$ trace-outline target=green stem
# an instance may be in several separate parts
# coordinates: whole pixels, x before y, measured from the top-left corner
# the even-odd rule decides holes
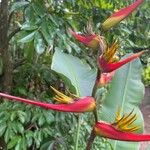
[[[38,54],[36,55],[35,64],[37,64],[39,59],[39,55]]]
[[[81,116],[79,114],[78,118],[77,127],[77,131],[75,143],[75,150],[78,150],[79,138],[81,125]]]

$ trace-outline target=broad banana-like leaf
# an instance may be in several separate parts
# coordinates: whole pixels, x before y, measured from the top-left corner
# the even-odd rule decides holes
[[[64,76],[70,80],[71,84],[75,87],[76,91],[76,94],[80,96],[91,96],[94,84],[95,84],[96,76],[96,70],[91,68],[89,65],[78,58],[68,54],[63,53],[58,50],[56,50],[53,57],[51,69]]]

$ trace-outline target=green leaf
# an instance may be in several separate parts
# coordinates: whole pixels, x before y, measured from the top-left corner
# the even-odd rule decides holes
[[[74,43],[70,41],[68,42],[71,47],[78,53],[82,52],[81,51],[80,47]]]
[[[49,33],[51,33],[49,29],[48,24],[46,20],[44,20],[41,25],[41,31],[42,35],[47,43],[49,44],[47,45],[53,45],[52,40],[51,34]]]
[[[52,111],[49,111],[45,110],[47,111],[43,111],[44,116],[47,123],[49,124],[55,121],[55,118],[51,112]]]
[[[22,139],[21,137],[20,146],[20,150],[26,150],[27,148],[26,141],[24,137]]]
[[[45,118],[41,115],[38,120],[38,125],[41,126],[45,123]]]
[[[28,21],[26,22],[21,26],[21,30],[32,31],[38,29],[38,26],[34,24],[36,23],[29,22]]]
[[[7,122],[4,122],[0,123],[0,136],[2,136],[5,131],[7,126],[6,123]]]
[[[38,3],[32,3],[32,6],[35,12],[38,16],[43,17],[45,13],[45,9],[44,4],[42,1],[38,1]]]
[[[20,150],[21,148],[21,139],[22,138],[18,139],[17,145],[15,146],[15,150]]]
[[[75,87],[76,91],[76,94],[80,96],[89,96],[92,94],[92,90],[95,82],[96,76],[96,71],[95,69],[91,69],[89,65],[86,63],[82,61],[78,58],[71,55],[65,54],[57,50],[54,54],[52,62],[52,67],[51,65],[52,70],[56,71],[58,73],[63,75],[68,78],[71,82],[71,84]]]
[[[37,32],[35,37],[34,40],[34,46],[36,51],[40,56],[45,50],[45,44],[41,35],[39,32]]]
[[[16,117],[16,111],[12,111],[10,116],[10,120],[13,121]]]
[[[18,141],[20,140],[20,136],[14,136],[10,141],[7,146],[7,149],[12,149],[16,144],[17,146]]]
[[[17,2],[13,3],[12,7],[11,5],[10,13],[12,13],[14,11],[26,6],[30,3],[26,1],[20,1],[22,2]]]
[[[31,42],[34,38],[34,36],[36,32],[34,32],[36,31],[32,32],[23,38],[18,41],[18,42],[22,43],[26,43]]]
[[[16,122],[11,122],[10,125],[12,131],[16,134],[18,133],[18,129],[17,124]]]
[[[28,147],[30,147],[32,145],[33,141],[33,137],[34,133],[30,130],[27,130],[25,134],[26,140]]]
[[[26,113],[22,111],[18,111],[17,114],[18,112],[18,119],[19,119],[21,123],[25,123],[25,119],[27,116],[27,114]]]
[[[18,131],[19,133],[23,133],[24,132],[24,128],[22,124],[18,122],[16,125],[17,125],[18,129]]]
[[[28,61],[31,62],[34,60],[34,45],[33,41],[31,42],[29,42],[26,47],[24,51],[24,54]]]
[[[16,87],[18,88],[18,92],[22,95],[26,96],[27,94],[27,89],[24,87]]]
[[[49,142],[45,142],[41,147],[40,150],[52,150],[52,149],[54,145],[54,141],[47,141]]]
[[[38,149],[42,140],[42,137],[40,129],[39,131],[35,131],[34,133],[34,137],[36,145],[36,146]]]
[[[108,93],[105,100],[104,100],[102,104],[101,115],[101,119],[108,122],[113,122],[115,118],[115,114],[118,108],[121,108],[121,112],[122,114],[131,112],[134,108],[134,113],[136,113],[138,117],[136,121],[134,123],[142,128],[141,129],[141,130],[137,132],[142,132],[143,130],[143,123],[144,123],[141,111],[140,111],[138,106],[143,98],[144,94],[144,86],[142,82],[141,81],[141,71],[142,67],[140,62],[138,58],[130,63],[129,63],[122,67],[118,70],[116,72],[112,82]],[[124,150],[129,149],[136,150],[140,147],[138,143],[126,142],[115,141],[111,140],[112,147],[116,150]]]
[[[4,139],[6,143],[9,141],[10,135],[11,132],[9,128],[7,128],[5,132]]]

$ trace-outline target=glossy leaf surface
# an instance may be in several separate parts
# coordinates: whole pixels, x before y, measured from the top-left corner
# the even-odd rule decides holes
[[[66,77],[70,80],[72,85],[74,86],[76,90],[76,94],[80,96],[89,96],[92,94],[92,90],[95,82],[96,76],[96,70],[92,69],[91,69],[89,65],[82,61],[78,58],[71,55],[65,54],[57,50],[54,55],[53,57],[52,66],[51,68],[58,73],[61,74]]]

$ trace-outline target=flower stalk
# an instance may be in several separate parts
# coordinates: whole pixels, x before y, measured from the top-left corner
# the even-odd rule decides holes
[[[94,141],[94,140],[96,136],[94,130],[92,130],[89,138],[87,144],[86,150],[90,150]],[[101,70],[99,69],[98,68],[97,75],[94,87],[92,92],[92,96],[95,97],[97,89],[97,79],[98,81],[101,75]],[[93,113],[95,120],[95,124],[98,120],[98,116],[97,109],[96,106],[93,112]],[[99,57],[99,53],[98,51],[98,55]],[[96,104],[96,101],[95,102]]]
[[[92,146],[93,143],[96,136],[95,132],[96,131],[92,130],[90,137],[87,144],[86,150],[91,150]]]

